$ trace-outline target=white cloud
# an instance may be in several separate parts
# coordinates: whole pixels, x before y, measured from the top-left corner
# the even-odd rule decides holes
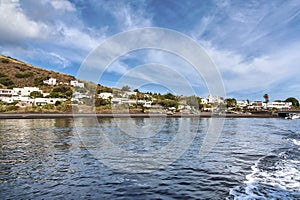
[[[22,8],[20,6],[19,1],[10,1],[1,1],[0,10],[0,33],[1,31],[0,38],[0,42],[2,41],[3,43],[8,42],[18,42],[24,39],[44,38],[47,34],[48,29],[49,30],[47,25],[42,23],[38,23],[29,19],[23,12]]]
[[[134,7],[129,3],[125,3],[121,1],[116,2],[115,0],[113,3],[104,3],[103,6],[106,10],[108,12],[112,14],[116,20],[118,25],[122,31],[138,28],[148,27],[152,26],[152,19],[148,17],[146,17],[146,11],[143,7],[146,3],[142,2],[144,1],[139,1],[139,6],[135,5]]]
[[[106,28],[97,29],[86,27],[82,21],[78,18],[75,12],[68,13],[68,21],[63,16],[62,11],[75,11],[76,9],[73,4],[66,0],[58,1],[41,2],[37,1],[30,1],[28,4],[24,5],[17,1],[10,1],[1,1],[0,14],[1,21],[0,22],[0,45],[3,46],[1,52],[12,56],[21,54],[27,52],[33,52],[37,57],[49,57],[52,64],[59,65],[61,64],[61,67],[65,67],[72,62],[81,62],[88,53],[90,51],[94,49],[105,37]],[[40,18],[37,16],[44,13],[32,13],[27,10],[34,9],[36,4],[38,8],[44,9],[49,8],[49,11],[46,16]],[[28,48],[28,46],[34,46],[35,49]],[[73,23],[68,23],[70,19]],[[37,55],[38,51],[42,54]],[[41,51],[37,50],[39,49],[44,49]],[[51,14],[51,17],[47,16]],[[48,56],[44,55],[48,53]]]
[[[249,60],[244,56],[234,52],[223,50],[217,49],[206,43],[205,49],[209,55],[216,64],[222,75],[224,83],[228,93],[232,92],[239,93],[237,92],[243,93],[248,90],[249,92],[265,90],[271,90],[273,86],[285,80],[291,79],[295,79],[300,74],[299,70],[296,70],[298,66],[297,65],[299,58],[298,52],[300,51],[300,44],[296,44],[292,46],[284,47],[276,52]]]
[[[76,11],[76,9],[72,3],[67,0],[50,0],[50,4],[56,9],[61,10],[72,11]]]

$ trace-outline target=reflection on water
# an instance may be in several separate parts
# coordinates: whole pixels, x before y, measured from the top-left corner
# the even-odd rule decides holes
[[[300,168],[299,147],[300,135],[300,120],[264,119],[226,119],[223,132],[217,144],[206,157],[199,159],[199,152],[207,129],[208,119],[176,119],[168,118],[161,121],[157,119],[98,119],[100,123],[85,119],[80,119],[82,126],[74,128],[73,119],[44,119],[0,120],[0,199],[52,199],[57,198],[68,199],[183,199],[300,199]],[[194,136],[192,143],[188,147],[187,151],[174,162],[166,167],[149,173],[132,173],[121,170],[115,170],[105,165],[86,149],[85,145],[79,140],[77,131],[81,128],[85,134],[83,139],[88,139],[93,145],[99,138],[99,130],[105,133],[112,143],[127,151],[145,155],[168,145],[176,136],[180,125],[184,124]],[[124,158],[110,157],[116,163],[121,162]],[[136,135],[128,133],[140,130]],[[159,155],[160,158],[167,159],[166,155]]]

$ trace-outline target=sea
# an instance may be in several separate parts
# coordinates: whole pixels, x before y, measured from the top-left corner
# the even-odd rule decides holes
[[[287,120],[279,118],[228,118],[224,119],[194,118],[105,118],[93,119],[87,118],[73,119],[10,119],[0,120],[0,199],[228,199],[300,199],[300,120]]]

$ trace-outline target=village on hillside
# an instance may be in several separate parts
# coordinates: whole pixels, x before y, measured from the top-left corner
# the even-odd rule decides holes
[[[52,87],[52,92],[45,92],[38,87],[29,87],[6,89],[0,89],[0,112],[7,112],[72,112],[72,106],[76,105],[79,109],[78,112],[83,112],[87,109],[80,109],[90,106],[95,107],[94,111],[101,113],[104,112],[110,112],[114,109],[120,112],[125,109],[133,110],[134,112],[151,113],[162,113],[173,114],[177,112],[188,114],[196,114],[200,112],[212,112],[216,105],[224,105],[227,113],[248,113],[267,110],[271,111],[286,110],[299,107],[299,102],[294,98],[289,98],[284,101],[279,101],[269,102],[267,93],[264,95],[265,101],[257,101],[251,102],[248,100],[238,100],[231,98],[216,97],[209,95],[203,98],[195,96],[176,96],[170,93],[165,94],[153,93],[149,92],[145,93],[140,92],[138,89],[130,90],[129,86],[125,86],[120,89],[114,89],[106,87],[100,85],[93,91],[85,87],[84,83],[77,80],[72,80],[69,82],[62,82],[54,78],[43,80],[43,84]]]

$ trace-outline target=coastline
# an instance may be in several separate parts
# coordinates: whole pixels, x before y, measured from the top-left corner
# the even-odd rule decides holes
[[[277,115],[265,114],[226,114],[222,115],[212,116],[212,113],[202,112],[199,114],[176,114],[172,115],[162,114],[158,114],[136,113],[135,114],[123,113],[108,114],[100,113],[75,113],[77,114],[69,113],[1,113],[0,115],[0,119],[44,119],[67,118],[90,118],[94,117],[101,118],[157,118],[166,118],[164,117],[171,118],[213,118],[211,117],[218,118],[273,118],[279,118],[279,116]]]

